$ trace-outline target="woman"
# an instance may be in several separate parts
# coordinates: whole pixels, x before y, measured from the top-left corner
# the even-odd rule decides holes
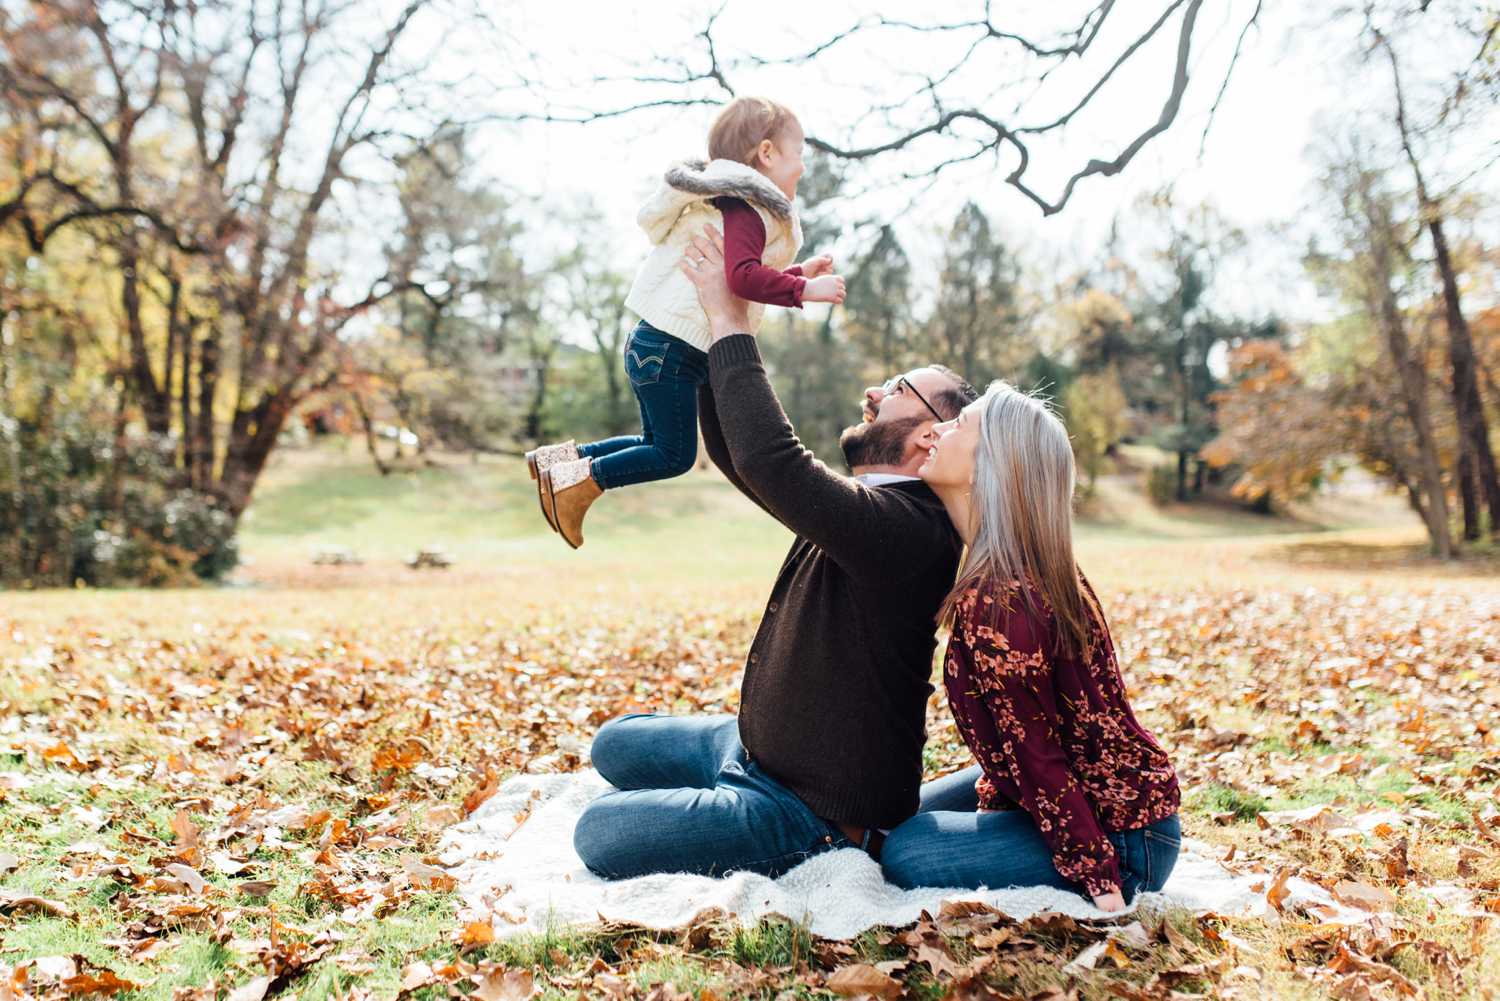
[[[1064,426],[1042,402],[997,382],[955,420],[934,426],[936,441],[918,475],[941,497],[968,551],[940,617],[953,629],[943,666],[950,708],[979,766],[924,786],[921,812],[891,833],[880,856],[888,879],[902,886],[995,887],[1042,884],[1078,890],[1105,911],[1121,910],[1141,890],[1161,890],[1180,850],[1179,789],[1168,755],[1131,713],[1104,615],[1073,559],[1071,513],[1075,462]]]

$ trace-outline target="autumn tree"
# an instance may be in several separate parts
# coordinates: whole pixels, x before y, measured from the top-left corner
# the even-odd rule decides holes
[[[401,289],[372,311],[381,328],[373,335],[346,339],[352,374],[346,387],[362,414],[372,406],[388,407],[398,421],[417,434],[422,451],[431,442],[458,449],[494,450],[512,430],[507,385],[513,366],[514,334],[537,308],[538,278],[527,269],[517,249],[523,231],[500,182],[482,170],[467,132],[452,129],[396,158],[400,223],[384,247],[390,280]],[[373,390],[379,400],[362,399]]]
[[[1357,146],[1342,162],[1331,165],[1323,184],[1340,209],[1330,243],[1317,248],[1308,261],[1326,287],[1352,305],[1378,335],[1396,392],[1396,410],[1414,441],[1414,468],[1406,484],[1411,503],[1424,520],[1434,554],[1446,559],[1453,554],[1448,502],[1435,419],[1429,393],[1430,376],[1409,331],[1410,319],[1400,302],[1412,280],[1413,263],[1410,253],[1412,226],[1399,213],[1389,182],[1379,171],[1365,165]]]
[[[1243,234],[1210,205],[1201,204],[1184,209],[1175,203],[1170,191],[1161,191],[1142,200],[1140,206],[1162,231],[1161,242],[1154,251],[1155,266],[1134,309],[1133,331],[1158,362],[1146,409],[1157,411],[1163,422],[1155,431],[1158,442],[1176,455],[1175,499],[1186,502],[1191,492],[1201,491],[1204,465],[1198,453],[1216,432],[1211,396],[1220,387],[1209,360],[1220,346],[1257,333],[1256,323],[1225,315],[1213,304],[1212,292],[1221,265],[1243,248]]]
[[[347,247],[362,244],[351,182],[416,135],[433,131],[439,103],[425,90],[428,78],[405,54],[404,41],[433,3],[410,0],[375,19],[366,8],[331,2],[258,4],[241,0],[161,5],[60,0],[0,12],[0,100],[25,137],[9,151],[21,184],[0,209],[0,224],[17,227],[37,254],[49,255],[62,232],[85,233],[117,292],[118,369],[148,431],[180,441],[178,464],[186,483],[214,497],[235,520],[243,513],[281,430],[299,401],[337,381],[336,347],[349,324],[404,288],[378,260],[354,270]]]
[[[1469,15],[1468,23],[1459,15],[1459,44],[1466,44],[1473,59],[1451,80],[1444,81],[1444,93],[1426,122],[1417,119],[1405,84],[1397,37],[1408,29],[1412,18],[1409,11],[1382,12],[1375,3],[1366,3],[1364,30],[1377,57],[1383,56],[1390,70],[1393,98],[1391,113],[1400,146],[1411,175],[1420,223],[1429,240],[1440,288],[1450,376],[1450,394],[1459,429],[1457,478],[1464,538],[1472,541],[1481,535],[1481,506],[1488,508],[1490,534],[1500,533],[1500,482],[1481,397],[1474,343],[1464,310],[1457,267],[1448,234],[1449,204],[1457,198],[1462,181],[1436,187],[1431,181],[1431,145],[1453,141],[1455,124],[1464,120],[1467,103],[1496,98],[1495,47],[1500,21],[1494,13]]]
[[[1268,496],[1282,503],[1306,497],[1324,481],[1330,461],[1349,448],[1346,412],[1334,400],[1340,395],[1308,383],[1285,346],[1275,341],[1249,341],[1230,353],[1228,387],[1215,395],[1219,432],[1201,451],[1206,461],[1219,468],[1234,467],[1240,472],[1232,491],[1252,501]]]
[[[1101,467],[1108,452],[1127,432],[1127,399],[1116,374],[1111,370],[1083,374],[1071,381],[1063,395],[1064,415],[1078,463],[1086,477],[1083,491],[1086,496],[1093,493]]]

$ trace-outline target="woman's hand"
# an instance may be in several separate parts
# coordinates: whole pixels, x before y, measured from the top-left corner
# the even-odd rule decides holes
[[[1105,894],[1097,895],[1092,898],[1095,907],[1102,911],[1113,912],[1124,910],[1126,904],[1121,892],[1117,890]]]
[[[816,256],[807,260],[799,265],[803,277],[810,279],[833,273],[833,262],[831,256],[826,254]]]

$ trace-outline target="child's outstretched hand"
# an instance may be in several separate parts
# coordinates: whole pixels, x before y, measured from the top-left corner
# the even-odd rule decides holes
[[[833,273],[833,262],[831,256],[825,254],[813,257],[800,264],[803,277],[810,279]]]
[[[806,281],[802,294],[802,302],[824,302],[836,304],[843,304],[845,297],[845,279],[838,275],[823,275]]]

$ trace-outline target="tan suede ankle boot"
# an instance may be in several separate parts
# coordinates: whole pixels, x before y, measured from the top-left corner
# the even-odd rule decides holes
[[[530,478],[537,480],[542,471],[562,462],[575,461],[580,457],[575,441],[570,439],[564,442],[539,446],[525,453]]]
[[[538,502],[545,519],[552,530],[557,532],[557,525],[548,503],[541,480],[541,473],[558,464],[571,461],[577,461],[580,457],[574,441],[570,439],[565,442],[540,446],[525,453],[525,457],[530,477],[537,482]]]
[[[539,482],[542,486],[544,514],[550,513],[549,521],[571,547],[577,549],[584,543],[582,524],[588,509],[604,492],[595,481],[590,473],[591,459],[581,458],[574,461],[557,464],[541,472]]]

